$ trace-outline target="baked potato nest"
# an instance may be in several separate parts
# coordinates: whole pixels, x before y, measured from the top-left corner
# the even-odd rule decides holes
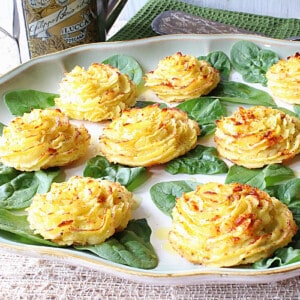
[[[300,104],[300,53],[296,53],[295,55],[291,56],[286,59],[280,59],[277,63],[270,67],[266,74],[267,80],[267,85],[272,95],[282,101],[292,104]]]
[[[56,106],[62,110],[67,115],[71,118],[96,122],[107,120],[120,116],[123,110],[132,106],[136,103],[137,93],[137,88],[135,83],[131,80],[127,74],[123,74],[116,68],[106,64],[93,63],[86,71],[83,67],[77,66],[68,73],[66,73],[60,84],[59,97],[55,99]]]
[[[169,240],[173,248],[182,256],[193,263],[213,267],[227,267],[253,263],[260,259],[269,257],[275,250],[285,246],[291,241],[297,230],[297,226],[290,211],[287,206],[275,198],[270,196],[265,192],[248,185],[236,183],[224,184],[211,182],[197,186],[195,191],[189,192],[176,199],[176,205],[172,212],[172,225],[169,234]]]
[[[78,126],[71,124],[67,116],[58,109],[33,109],[30,113],[26,113],[21,117],[17,117],[11,121],[8,125],[4,127],[2,136],[0,136],[0,160],[5,166],[9,166],[22,171],[34,171],[51,167],[67,165],[85,155],[88,149],[91,137],[87,130],[84,126]]]
[[[124,111],[120,117],[115,119],[103,129],[103,133],[100,137],[100,151],[110,162],[123,164],[130,166],[142,166],[146,167],[166,163],[174,158],[184,154],[193,148],[197,145],[197,137],[200,133],[199,125],[193,120],[189,119],[186,113],[176,108],[160,108],[159,105],[152,105],[142,108],[135,108]]]
[[[184,55],[180,52],[178,52],[161,60],[160,60],[156,69],[145,74],[145,86],[152,90],[162,100],[169,102],[180,102],[206,95],[214,89],[220,81],[220,76],[219,71],[210,65],[207,61],[199,60],[195,57],[190,55]]]
[[[294,157],[300,152],[300,120],[280,110],[262,106],[254,106],[248,109],[241,107],[229,117],[223,117],[216,122],[217,126],[215,133],[214,139],[217,145],[217,150],[221,156],[228,159],[234,163],[249,168],[259,168],[270,164],[281,163]]]
[[[117,182],[113,182],[89,177],[73,176],[68,181],[60,183],[53,183],[49,192],[44,194],[36,194],[33,199],[31,205],[26,209],[31,229],[37,234],[60,245],[68,246],[71,245],[95,245],[101,243],[118,231],[125,229],[131,216],[131,207],[133,203],[133,195],[123,186]]]

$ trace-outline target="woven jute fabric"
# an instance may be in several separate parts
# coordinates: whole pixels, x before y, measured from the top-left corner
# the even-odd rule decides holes
[[[293,278],[288,280],[265,284],[207,284],[199,282],[197,285],[179,285],[173,286],[145,284],[124,279],[122,276],[114,276],[84,267],[72,265],[56,261],[5,253],[0,252],[0,264],[1,268],[0,277],[0,300],[7,300],[32,299],[43,300],[45,299],[78,300],[92,299],[90,300],[105,299],[113,300],[118,299],[135,300],[133,299],[157,300],[161,299],[168,300],[176,299],[180,300],[211,299],[217,300],[222,299],[282,299],[286,300],[293,299],[300,299],[300,277]]]

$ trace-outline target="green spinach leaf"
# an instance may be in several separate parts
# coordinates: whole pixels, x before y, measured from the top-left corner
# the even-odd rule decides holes
[[[132,191],[142,184],[147,180],[149,174],[146,168],[142,167],[127,167],[119,164],[115,164],[111,163],[103,156],[97,155],[97,156],[88,160],[83,173],[84,176],[89,177],[105,179],[118,182],[129,190]]]
[[[0,135],[2,135],[3,129],[5,126],[5,125],[0,122]]]
[[[199,98],[188,100],[176,106],[187,113],[189,117],[197,122],[201,128],[201,136],[204,136],[213,133],[216,127],[215,121],[219,119],[223,116],[226,115],[226,111],[225,107],[221,104],[220,100],[208,97],[201,97]]]
[[[138,268],[148,269],[156,267],[158,263],[158,259],[150,241],[151,230],[144,218],[139,220],[131,220],[125,230],[116,234],[101,244],[90,246],[75,246],[74,248],[78,250],[87,250],[101,257],[117,263],[123,264]],[[44,245],[56,247],[62,247],[57,244],[43,238],[39,235],[34,234],[33,230],[30,229],[27,219],[27,214],[10,211],[0,208],[0,230],[4,231],[5,237],[16,242],[34,245]]]
[[[140,65],[136,60],[136,59],[130,56],[124,55],[114,55],[102,61],[104,64],[108,64],[114,67],[119,69],[122,74],[127,74],[133,82],[134,82],[138,85],[142,81],[143,73],[142,69]]]
[[[113,262],[137,268],[146,269],[151,269],[156,267],[158,263],[158,258],[150,242],[151,230],[145,219],[140,219],[138,220],[131,220],[126,229],[121,232],[115,234],[115,235],[99,245],[89,246],[76,246],[75,248],[79,250],[87,250],[103,258]]]
[[[216,148],[212,147],[208,147],[200,145],[197,145],[194,149],[190,151],[186,154],[180,157],[174,159],[166,164],[165,170],[170,173],[173,174],[183,173],[188,174],[216,174],[225,173],[228,171],[228,167],[224,161],[218,157],[218,153]]]
[[[267,106],[276,107],[276,104],[271,96],[266,92],[255,88],[243,83],[232,81],[222,81],[210,94],[210,96],[213,96],[223,101],[251,105],[260,105]]]
[[[293,217],[299,228],[300,228],[300,178],[293,178],[283,183],[272,186],[267,187],[266,190],[270,195],[278,199],[285,204],[286,204],[293,214]],[[299,229],[297,233],[293,238],[291,245],[295,247],[300,248],[300,234]]]
[[[44,193],[48,191],[52,182],[60,175],[60,170],[57,168],[49,169],[44,171],[28,172],[22,172],[10,167],[7,167],[1,164],[0,165],[0,208],[11,209],[19,209],[27,207],[30,205],[32,198],[36,193]]]
[[[290,179],[295,177],[293,170],[280,164],[272,164],[260,169],[248,169],[244,167],[235,165],[231,166],[225,179],[225,183],[237,182],[250,185],[256,187],[260,189],[265,189],[282,181]]]
[[[295,249],[291,247],[284,247],[286,248],[281,248],[275,251],[272,257],[268,258],[262,259],[254,263],[253,266],[256,269],[265,269],[273,267],[279,267],[288,265],[296,262],[300,262],[300,249]]]
[[[270,50],[260,49],[255,43],[248,41],[237,41],[232,47],[230,51],[230,58],[234,69],[240,73],[245,81],[255,83],[260,83],[265,86],[267,85],[266,73],[271,66],[276,63],[279,59],[278,55],[274,52]]]
[[[9,110],[13,115],[17,116],[21,116],[25,113],[29,113],[33,109],[44,109],[50,107],[54,107],[55,104],[54,99],[60,95],[45,92],[29,89],[31,90],[18,90],[9,92],[4,95],[4,101]]]
[[[204,60],[208,62],[214,67],[218,70],[220,71],[220,73],[222,80],[228,80],[231,72],[231,64],[230,60],[226,54],[224,52],[220,51],[213,51],[215,52],[211,52],[206,56],[201,56],[197,58],[200,60]]]
[[[179,181],[161,182],[157,183],[150,188],[150,195],[153,202],[157,207],[161,211],[168,216],[172,217],[172,210],[174,207],[176,202],[176,198],[181,196],[183,193],[193,191],[201,183],[193,181],[186,180],[188,181]]]
[[[278,110],[280,110],[289,115],[297,118],[300,118],[300,115],[297,115],[297,113],[290,110],[286,108],[282,107],[277,107]]]
[[[34,244],[46,245],[53,246],[57,247],[58,245],[50,241],[44,239],[40,236],[34,234],[33,230],[30,229],[26,214],[22,214],[4,209],[0,208],[0,230],[2,230],[14,234],[11,239],[18,242]]]
[[[284,203],[290,208],[300,208],[300,178],[293,178],[283,183],[271,186],[268,187],[267,190],[269,194],[279,199]]]
[[[216,128],[216,124],[214,123],[211,123],[207,124],[202,124],[201,127],[201,132],[200,136],[204,137],[205,136],[212,135],[215,131]]]
[[[300,105],[294,105],[294,111],[297,117],[300,118]]]
[[[165,108],[169,107],[166,105],[168,104],[155,102],[149,101],[137,101],[134,107],[141,108],[143,108],[150,105],[159,104],[160,108]]]

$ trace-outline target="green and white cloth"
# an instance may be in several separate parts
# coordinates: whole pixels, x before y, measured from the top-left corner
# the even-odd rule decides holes
[[[283,39],[289,37],[300,35],[300,19],[290,18],[281,18],[237,12],[201,7],[174,0],[165,0],[161,1],[155,0],[149,0],[146,4],[122,29],[109,39],[109,41],[115,41],[136,39],[150,37],[158,35],[151,29],[151,23],[155,17],[164,11],[171,10],[178,10],[183,11],[205,18],[241,28],[251,31],[260,32],[265,35],[274,38]]]

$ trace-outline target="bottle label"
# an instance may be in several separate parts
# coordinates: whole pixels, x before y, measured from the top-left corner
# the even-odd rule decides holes
[[[26,24],[28,44],[31,57],[33,57],[61,50],[80,44],[95,42],[99,41],[99,30],[97,20],[97,5],[96,0],[48,0],[25,0],[23,6]]]

